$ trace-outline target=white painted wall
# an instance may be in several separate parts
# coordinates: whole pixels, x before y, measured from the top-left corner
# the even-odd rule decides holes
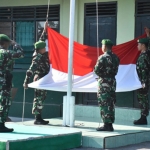
[[[117,23],[117,44],[118,44],[134,39],[135,27],[135,0],[118,0],[118,6]]]

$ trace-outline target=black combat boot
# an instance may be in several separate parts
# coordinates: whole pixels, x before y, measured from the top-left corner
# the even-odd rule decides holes
[[[99,127],[95,130],[100,131],[114,131],[112,124],[113,123],[104,123],[104,126],[100,127]]]
[[[5,127],[5,124],[4,123],[0,123],[0,133],[3,132],[13,132],[13,130],[14,129],[10,128]]]
[[[141,114],[141,118],[137,120],[134,120],[133,124],[134,123],[136,125],[147,125],[147,120],[146,116],[142,115]]]
[[[48,121],[46,121],[42,119],[41,114],[37,114],[39,115],[35,115],[35,119],[36,119],[34,122],[34,124],[39,125],[46,125],[50,122]]]

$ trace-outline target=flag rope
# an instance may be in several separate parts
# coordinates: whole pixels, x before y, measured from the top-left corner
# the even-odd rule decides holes
[[[46,21],[48,21],[49,13],[50,0],[48,0],[48,5],[47,12]]]
[[[98,6],[98,0],[96,0],[96,17],[97,31],[97,57],[99,57],[99,27],[98,25],[99,21],[99,17],[98,19],[99,15],[98,12],[99,14],[98,9],[99,9]]]
[[[99,56],[99,29],[98,22],[99,24],[99,19],[98,16],[99,18],[99,14],[98,10],[99,12],[98,8],[99,10],[98,4],[98,0],[96,0],[96,17],[97,31],[97,59]],[[100,116],[98,128],[100,127],[100,122],[101,116]]]
[[[24,125],[24,114],[25,110],[24,112],[25,108],[25,93],[26,95],[25,90],[27,89],[24,88],[23,100],[23,104],[22,117],[22,122]]]
[[[48,0],[48,4],[46,17],[46,21],[48,22],[49,14],[49,12],[50,0]],[[43,36],[44,32],[43,31],[40,37],[40,40]]]

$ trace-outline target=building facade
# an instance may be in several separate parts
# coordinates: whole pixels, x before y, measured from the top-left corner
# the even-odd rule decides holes
[[[75,19],[75,31],[74,38],[77,42],[91,46],[97,46],[97,25],[98,27],[98,37],[99,41],[104,38],[109,38],[116,44],[120,44],[131,40],[138,36],[144,34],[144,26],[150,27],[150,0],[98,0],[98,25],[97,23],[96,0],[76,0]],[[33,50],[33,43],[39,39],[44,23],[46,19],[48,4],[48,0],[25,0],[27,1],[19,0],[0,0],[0,33],[6,34],[16,41],[22,46],[25,51],[25,58],[16,61],[14,67],[14,80],[15,86],[18,90],[14,100],[13,101],[13,105],[11,108],[10,115],[13,116],[21,117],[22,107],[22,103],[24,91],[22,86],[25,75],[25,72],[31,62]],[[50,0],[49,16],[48,20],[51,27],[58,32],[68,37],[69,35],[69,26],[70,0]],[[49,91],[47,99],[45,103],[45,108],[43,109],[43,113],[45,117],[57,117],[61,116],[62,112],[62,100],[65,93],[61,92],[57,92]],[[117,93],[117,106],[122,107],[129,107],[133,108],[138,107],[136,99],[136,91],[127,92]],[[97,105],[96,93],[73,93],[76,98],[76,104],[93,105]],[[28,89],[30,90],[26,90],[26,94],[25,117],[32,117],[31,112],[33,96],[33,89]]]

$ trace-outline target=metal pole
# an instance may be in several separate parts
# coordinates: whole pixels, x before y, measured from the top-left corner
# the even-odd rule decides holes
[[[75,119],[74,121],[75,117],[75,98],[76,97],[72,96],[70,98],[70,127],[74,127],[74,125]]]
[[[97,57],[99,57],[99,11],[98,8],[99,10],[98,4],[98,0],[96,0],[96,11],[97,25]]]
[[[26,93],[26,89],[24,88],[23,103],[23,107],[22,116],[22,123],[24,123],[24,117],[25,105],[25,99]]]
[[[63,96],[63,121],[62,125],[65,126],[66,126],[66,116],[67,112],[66,114],[67,108],[67,96]]]
[[[70,103],[70,99],[72,94],[72,78],[73,62],[73,50],[74,34],[74,27],[75,11],[75,0],[70,0],[70,15],[69,30],[69,46],[68,61],[68,78],[67,93],[67,104],[66,119],[66,123],[69,127],[70,125],[70,105],[69,107]]]

